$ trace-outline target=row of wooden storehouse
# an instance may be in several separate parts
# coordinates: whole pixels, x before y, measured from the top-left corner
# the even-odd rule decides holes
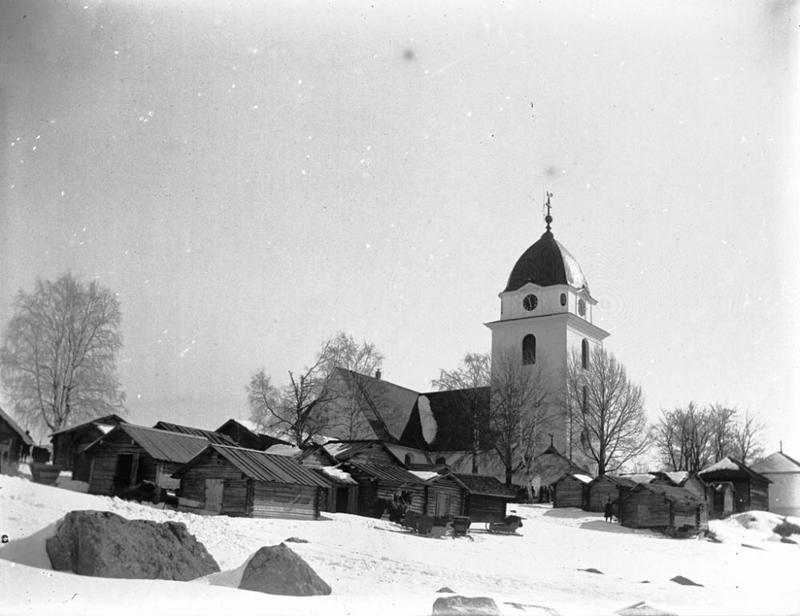
[[[636,528],[661,528],[690,532],[708,529],[708,518],[718,518],[749,510],[768,510],[770,480],[735,459],[726,458],[694,474],[683,472],[661,472],[624,475],[606,475],[594,478],[581,474],[565,474],[552,485],[554,507],[579,507],[587,511],[602,512],[611,502],[613,514],[623,525]]]
[[[151,428],[130,424],[113,415],[53,434],[54,463],[72,471],[74,479],[87,482],[89,493],[107,495],[135,494],[144,486],[153,486],[155,499],[172,499],[180,509],[199,513],[254,517],[319,518],[322,512],[338,512],[372,516],[378,499],[391,500],[401,493],[411,496],[411,511],[438,517],[469,516],[473,522],[503,520],[507,504],[515,499],[515,492],[492,477],[409,468],[391,447],[380,441],[338,441],[300,449],[273,438],[255,434],[239,422],[231,419],[214,432],[161,422]]]

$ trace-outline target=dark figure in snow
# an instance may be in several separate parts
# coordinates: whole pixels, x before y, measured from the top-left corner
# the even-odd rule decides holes
[[[606,522],[613,522],[613,504],[611,500],[607,500],[604,509],[604,518]]]

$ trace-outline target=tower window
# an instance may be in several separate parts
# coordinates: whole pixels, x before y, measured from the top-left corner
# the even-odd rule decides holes
[[[560,296],[560,300],[561,306],[566,306],[567,301],[567,297],[566,294],[562,293]]]
[[[590,353],[589,344],[587,339],[583,339],[581,346],[581,361],[583,370],[588,369],[589,365],[590,357]]]
[[[523,365],[535,364],[536,360],[536,339],[534,335],[530,334],[524,337],[522,346]]]
[[[588,388],[584,385],[582,388],[582,402],[581,407],[584,415],[588,410]]]

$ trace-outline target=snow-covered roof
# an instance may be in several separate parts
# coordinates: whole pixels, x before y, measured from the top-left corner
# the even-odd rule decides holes
[[[573,474],[573,477],[584,483],[590,483],[593,479],[587,475],[583,474]]]
[[[357,484],[350,474],[340,468],[336,467],[323,466],[318,469],[326,475],[343,483],[353,484]]]
[[[736,471],[740,470],[740,466],[735,462],[728,457],[726,457],[700,471],[702,475],[703,474],[721,470],[732,470]]]
[[[426,481],[430,480],[431,478],[438,477],[439,473],[435,471],[424,471],[412,470],[408,472],[410,472],[418,477],[423,480]]]

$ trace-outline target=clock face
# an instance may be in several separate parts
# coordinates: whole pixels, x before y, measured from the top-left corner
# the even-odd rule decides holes
[[[586,310],[586,306],[585,302],[582,298],[578,303],[578,310],[580,315],[584,317]]]
[[[523,306],[525,310],[532,311],[537,307],[538,303],[538,299],[536,295],[530,294],[523,298]]]

